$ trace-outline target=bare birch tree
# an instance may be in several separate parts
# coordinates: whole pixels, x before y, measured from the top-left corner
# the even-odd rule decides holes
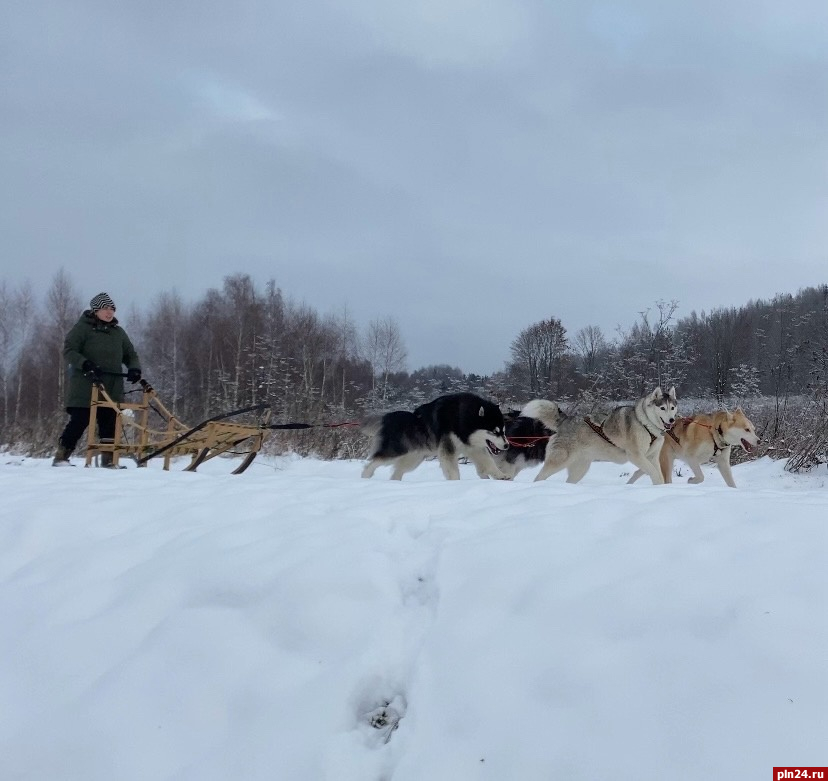
[[[383,402],[387,401],[389,386],[389,377],[392,373],[402,371],[405,367],[407,353],[398,324],[393,317],[389,316],[384,318],[371,321],[366,330],[363,342],[363,353],[371,365],[374,380],[373,395]]]
[[[567,352],[568,346],[566,331],[559,319],[553,317],[539,322],[521,331],[510,347],[512,355],[511,370],[521,376],[527,384],[526,390],[532,395],[543,395],[556,396],[560,390],[562,362]]]
[[[185,392],[185,375],[186,371],[184,338],[186,321],[188,317],[187,308],[177,291],[162,293],[155,301],[142,329],[140,353],[145,375],[152,378],[153,387],[167,400],[167,404],[173,414],[179,417]]]
[[[12,310],[14,318],[14,349],[17,367],[17,384],[15,398],[15,407],[14,420],[19,421],[23,402],[25,351],[28,341],[33,329],[35,304],[31,283],[26,279],[12,297]]]
[[[12,295],[4,279],[0,284],[0,392],[2,396],[2,429],[7,430],[10,425],[10,390],[14,375],[12,360],[13,319],[12,302]]]
[[[341,409],[345,409],[346,392],[348,385],[348,373],[352,360],[358,352],[358,338],[356,325],[351,318],[348,308],[344,306],[340,314],[331,317],[327,323],[333,338],[332,343],[337,374],[336,385],[340,394],[339,405]],[[336,404],[336,391],[332,395],[332,401]]]
[[[65,270],[61,268],[54,276],[46,295],[47,309],[46,321],[49,325],[49,332],[47,336],[48,351],[54,358],[57,375],[56,402],[58,407],[63,405],[66,376],[66,363],[63,357],[63,344],[66,335],[79,317],[82,307],[80,295]]]
[[[579,330],[575,335],[573,345],[581,360],[581,367],[584,375],[592,375],[598,370],[601,360],[606,354],[610,346],[599,326],[589,325]]]

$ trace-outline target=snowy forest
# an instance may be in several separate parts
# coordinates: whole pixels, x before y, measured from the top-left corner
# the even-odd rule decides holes
[[[273,409],[272,421],[340,422],[356,420],[368,411],[411,408],[442,393],[468,389],[495,400],[504,408],[518,408],[530,398],[546,397],[587,412],[637,398],[656,385],[677,387],[681,414],[740,405],[753,420],[763,441],[757,454],[791,458],[792,468],[810,468],[825,461],[828,376],[828,284],[745,304],[677,317],[680,301],[655,301],[648,310],[631,314],[629,327],[611,335],[592,325],[571,334],[554,313],[515,334],[501,371],[485,376],[465,373],[461,367],[438,365],[409,368],[404,335],[392,316],[360,325],[350,311],[322,315],[307,303],[296,303],[271,280],[261,289],[246,273],[226,276],[221,289],[209,289],[198,301],[186,301],[174,291],[161,294],[145,309],[118,313],[139,353],[144,374],[166,405],[181,420],[196,423],[213,415],[264,402]],[[22,453],[48,454],[65,420],[63,339],[86,305],[72,277],[62,269],[51,280],[40,298],[29,282],[14,286],[0,279],[0,447]],[[353,427],[280,434],[269,439],[269,449],[314,453],[325,458],[362,457],[366,443]]]

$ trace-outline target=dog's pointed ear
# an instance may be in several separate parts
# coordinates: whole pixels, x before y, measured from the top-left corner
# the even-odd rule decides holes
[[[736,410],[735,411],[736,413],[744,415],[743,408],[742,410],[741,406],[737,406]]]
[[[479,412],[479,416],[483,418],[485,414],[484,407],[481,405]]]
[[[671,400],[676,401],[677,395],[676,397],[676,393],[675,386],[671,386],[670,391],[669,389],[668,395]]]
[[[651,398],[655,400],[660,398],[664,395],[660,386],[657,386],[651,395]]]

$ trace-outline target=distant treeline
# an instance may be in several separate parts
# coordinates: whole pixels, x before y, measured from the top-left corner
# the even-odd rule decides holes
[[[404,336],[391,316],[360,327],[347,310],[323,316],[309,305],[295,303],[272,281],[259,290],[247,274],[235,274],[194,302],[185,302],[176,292],[163,293],[143,310],[117,312],[140,354],[144,372],[166,404],[181,419],[195,423],[215,414],[262,402],[272,406],[275,421],[329,422],[356,419],[370,409],[410,408],[442,393],[468,389],[492,398],[505,407],[518,407],[532,397],[547,397],[584,409],[636,398],[656,385],[677,387],[680,397],[708,407],[739,404],[761,419],[766,447],[786,456],[825,428],[826,372],[828,365],[828,284],[796,292],[676,319],[679,301],[656,301],[650,310],[632,315],[629,329],[610,336],[594,325],[570,334],[552,311],[548,319],[527,325],[514,339],[502,371],[486,376],[467,374],[459,367],[436,365],[407,370]],[[85,307],[86,299],[63,269],[55,275],[42,298],[36,297],[30,282],[14,287],[0,280],[0,445],[25,452],[45,452],[52,446],[63,421],[63,392],[66,369],[62,355],[63,338]],[[327,456],[362,455],[358,435],[344,430],[335,433],[282,436],[282,445]]]

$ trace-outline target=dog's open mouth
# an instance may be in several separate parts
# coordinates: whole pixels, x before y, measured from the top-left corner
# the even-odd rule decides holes
[[[487,447],[490,453],[494,456],[498,455],[503,451],[496,446],[492,441],[487,439],[486,442]]]
[[[744,450],[749,453],[753,451],[754,447],[751,443],[746,440],[747,439],[742,438],[741,440],[741,444]]]

